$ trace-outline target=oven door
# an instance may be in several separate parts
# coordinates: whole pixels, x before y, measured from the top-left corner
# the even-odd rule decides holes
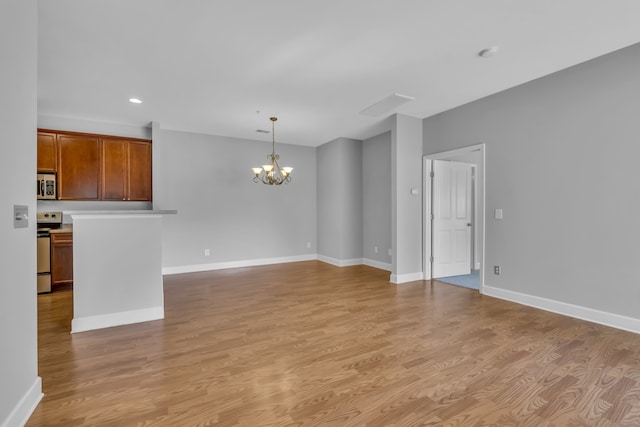
[[[37,237],[37,273],[50,273],[50,236],[45,236],[43,237]]]
[[[50,258],[50,236],[37,236],[37,292],[39,293],[51,291]]]

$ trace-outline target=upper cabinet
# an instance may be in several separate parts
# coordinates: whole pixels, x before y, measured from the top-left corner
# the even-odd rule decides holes
[[[56,134],[47,132],[38,132],[37,143],[37,172],[57,172],[57,155]]]
[[[99,183],[99,155],[100,139],[94,136],[57,134],[58,154],[58,171],[57,179],[59,200],[100,200]]]
[[[151,201],[152,194],[151,159],[151,141],[140,139],[60,131],[38,130],[38,172],[57,172],[58,200],[99,200],[122,201]]]
[[[102,200],[110,200],[147,201],[151,200],[151,143],[147,141],[127,140],[102,138],[102,173],[101,178]]]
[[[127,176],[127,141],[119,139],[103,139],[102,142],[101,186],[102,190],[102,198],[105,200],[127,200],[126,196]]]
[[[128,141],[128,168],[127,172],[128,176],[128,200],[135,201],[150,201],[152,198],[152,166],[151,143],[144,141]]]

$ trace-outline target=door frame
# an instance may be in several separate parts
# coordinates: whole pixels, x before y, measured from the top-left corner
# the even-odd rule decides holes
[[[478,217],[476,226],[480,232],[478,234],[479,244],[478,246],[480,262],[480,279],[479,292],[483,294],[485,265],[486,215],[486,209],[485,205],[486,195],[485,150],[485,144],[481,143],[466,147],[432,154],[423,156],[423,183],[425,190],[424,204],[423,209],[423,250],[424,280],[432,280],[432,265],[431,261],[432,251],[432,220],[431,222],[433,189],[431,175],[433,160],[451,160],[462,155],[478,151],[480,152],[479,161],[476,165],[476,180],[481,182],[476,182],[476,192],[474,200],[474,211]]]

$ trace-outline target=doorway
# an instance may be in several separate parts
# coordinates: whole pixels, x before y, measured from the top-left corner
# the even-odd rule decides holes
[[[448,283],[477,289],[482,293],[484,278],[484,248],[485,220],[484,216],[485,172],[485,144],[479,144],[473,146],[430,155],[424,157],[425,212],[424,219],[424,261],[425,280],[438,279]]]

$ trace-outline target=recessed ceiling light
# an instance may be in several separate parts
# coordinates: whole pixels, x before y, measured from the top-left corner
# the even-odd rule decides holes
[[[130,98],[129,100],[131,103],[140,104],[143,102],[139,99],[135,98]]]
[[[500,47],[496,46],[491,46],[493,47],[485,48],[478,52],[478,56],[482,57],[483,58],[490,58],[494,56],[498,53]]]

